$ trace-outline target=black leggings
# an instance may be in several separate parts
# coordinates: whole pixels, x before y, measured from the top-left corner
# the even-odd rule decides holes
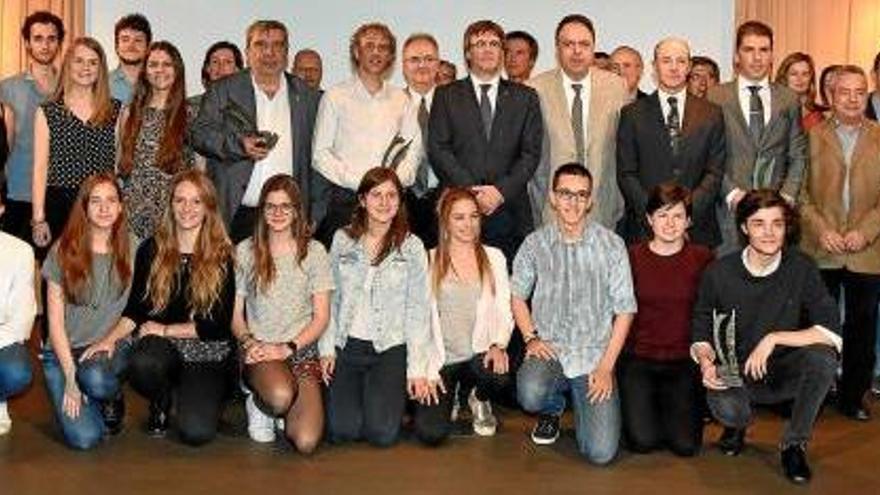
[[[167,409],[171,403],[172,399],[176,400],[176,424],[180,439],[185,444],[196,446],[210,442],[216,435],[223,403],[230,389],[231,359],[221,362],[185,362],[176,347],[168,339],[151,335],[140,339],[133,349],[128,370],[129,381],[132,387],[151,402]]]
[[[631,451],[644,453],[666,446],[674,453],[681,456],[692,456],[697,453],[702,442],[702,423],[697,403],[699,386],[695,365],[690,359],[671,361],[658,361],[630,356],[622,356],[618,368],[618,374],[624,435]]]

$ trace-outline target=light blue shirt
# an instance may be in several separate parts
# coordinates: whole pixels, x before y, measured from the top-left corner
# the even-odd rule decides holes
[[[124,73],[121,66],[119,66],[109,74],[109,81],[111,96],[116,99],[121,101],[123,105],[127,105],[132,101],[134,90],[134,85],[129,82]]]
[[[34,126],[35,112],[39,105],[48,99],[49,95],[45,95],[40,92],[36,82],[30,73],[24,72],[0,81],[0,100],[6,103],[13,109],[15,121],[15,132],[12,149],[7,161],[6,170],[8,194],[9,198],[16,201],[30,202],[33,164]]]
[[[565,241],[556,223],[547,224],[526,238],[514,260],[511,293],[518,298],[526,301],[532,295],[532,316],[538,334],[542,340],[550,344],[557,355],[566,377],[575,378],[592,372],[605,351],[611,336],[614,315],[635,313],[637,308],[627,251],[622,239],[606,228],[595,222],[588,222],[581,237],[575,241]]]

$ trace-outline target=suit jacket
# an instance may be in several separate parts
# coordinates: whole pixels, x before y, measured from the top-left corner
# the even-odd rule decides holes
[[[586,165],[593,177],[593,205],[590,216],[606,227],[614,230],[623,213],[623,202],[616,180],[616,135],[620,109],[628,100],[625,84],[622,78],[610,72],[593,68],[590,72],[591,88],[585,145]],[[543,141],[540,165],[529,187],[531,200],[536,212],[536,222],[543,223],[552,218],[548,198],[553,173],[561,165],[577,161],[574,136],[571,124],[571,110],[567,102],[563,86],[562,70],[558,68],[544,72],[526,82],[538,92],[544,124]]]
[[[225,109],[233,102],[256,122],[256,107],[254,89],[250,70],[245,70],[212,83],[202,99],[200,111],[191,129],[191,137],[195,150],[206,157],[208,170],[217,190],[222,214],[228,227],[241,203],[255,164],[245,153],[240,140],[243,133],[234,126]],[[314,176],[311,165],[312,155],[312,136],[320,95],[296,77],[284,72],[291,111],[291,133],[293,152],[290,174],[297,180],[307,214],[311,212],[311,203],[323,194],[319,191],[313,190]]]
[[[770,82],[771,102],[770,108],[771,116],[757,145],[753,140],[748,130],[747,116],[743,115],[739,101],[737,80],[710,88],[707,98],[722,108],[724,116],[726,135],[726,152],[725,172],[721,187],[722,200],[735,188],[745,191],[755,188],[751,177],[757,163],[772,163],[771,187],[793,199],[797,198],[807,159],[807,141],[801,126],[801,109],[798,96],[789,89]]]
[[[838,268],[845,267],[854,272],[880,274],[880,184],[880,124],[867,119],[856,143],[851,160],[849,184],[850,188],[850,206],[848,212],[844,208],[842,200],[844,182],[846,178],[846,166],[842,148],[835,130],[836,124],[830,119],[817,125],[809,134],[810,148],[810,159],[800,195],[802,234],[801,246],[804,252],[811,256],[821,268]],[[820,234],[829,229],[844,234],[851,230],[859,230],[868,241],[868,246],[862,251],[852,254],[835,255],[823,249],[819,241]]]
[[[487,227],[502,218],[509,235],[513,236],[511,245],[501,246],[508,258],[515,254],[511,252],[533,228],[532,214],[527,192],[527,183],[537,168],[541,152],[542,121],[538,99],[533,90],[521,84],[500,79],[490,138],[486,137],[472,80],[468,77],[436,88],[431,108],[428,129],[428,152],[430,161],[442,187],[450,186],[494,185],[504,197],[503,205],[487,220]]]
[[[718,245],[721,241],[716,218],[715,205],[723,173],[725,154],[724,122],[721,110],[718,106],[692,95],[686,97],[677,157],[673,156],[669,135],[657,91],[622,108],[617,136],[617,166],[618,182],[626,204],[624,234],[628,242],[635,242],[649,237],[649,228],[645,218],[647,201],[652,187],[671,180],[692,190],[692,224],[690,232],[693,241],[711,247]]]
[[[875,91],[868,94],[868,102],[865,111],[865,116],[874,121],[880,120],[877,115],[872,101],[875,94],[879,92]]]

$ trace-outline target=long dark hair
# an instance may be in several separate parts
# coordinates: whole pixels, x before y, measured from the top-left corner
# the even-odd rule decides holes
[[[396,214],[392,221],[390,228],[383,238],[379,252],[372,261],[373,266],[380,264],[394,248],[399,250],[407,236],[409,231],[406,209],[404,203],[403,188],[395,171],[388,168],[376,167],[367,171],[364,175],[357,190],[358,204],[353,213],[350,225],[345,228],[345,232],[354,240],[359,240],[367,231],[369,219],[366,209],[362,204],[366,199],[367,194],[376,187],[389,181],[395,186],[399,199],[399,206]]]

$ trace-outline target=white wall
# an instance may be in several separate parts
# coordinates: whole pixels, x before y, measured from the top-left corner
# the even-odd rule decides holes
[[[260,1],[218,0],[87,0],[86,31],[99,40],[108,52],[111,67],[117,63],[113,51],[113,25],[118,18],[127,13],[140,12],[150,18],[155,40],[168,39],[180,49],[186,63],[188,89],[191,94],[201,92],[200,65],[206,48],[215,41],[226,38],[243,48],[245,28],[255,19],[274,18],[284,21],[292,33],[291,58],[296,49],[308,46],[316,48],[324,58],[324,87],[349,76],[347,48],[349,36],[360,23],[373,20],[385,22],[397,36],[400,44],[409,33],[420,31],[430,32],[436,36],[441,46],[441,56],[455,62],[462,74],[461,36],[468,23],[481,18],[495,19],[507,30],[523,29],[533,34],[539,41],[541,51],[536,69],[541,70],[554,66],[553,32],[559,19],[570,12],[582,13],[591,18],[596,26],[598,50],[610,51],[618,44],[628,44],[640,50],[649,65],[653,46],[662,37],[675,34],[690,40],[694,54],[705,54],[720,62],[723,79],[730,74],[735,0],[581,0],[576,2],[557,0],[315,0],[264,0]],[[649,67],[641,85],[647,90],[653,87]]]

